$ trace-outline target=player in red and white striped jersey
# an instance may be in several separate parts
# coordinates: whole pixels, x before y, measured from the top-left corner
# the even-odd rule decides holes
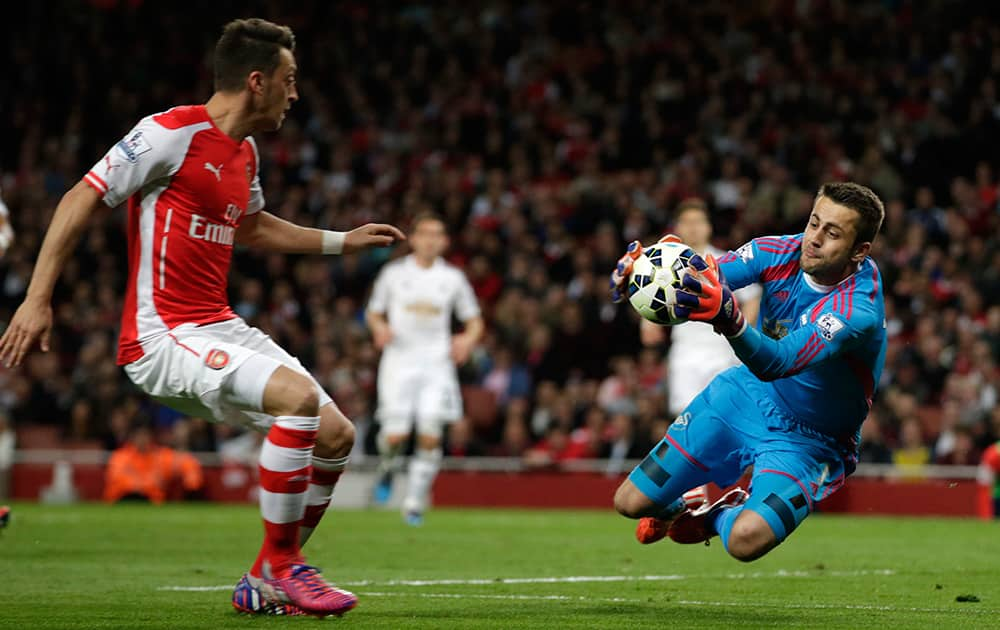
[[[205,105],[182,106],[143,119],[95,165],[61,200],[43,243],[27,295],[0,341],[0,361],[17,366],[37,341],[47,352],[52,321],[51,296],[56,280],[91,214],[100,206],[128,205],[129,282],[124,302],[118,360],[132,380],[155,399],[191,415],[252,426],[267,433],[260,457],[260,502],[266,537],[253,568],[238,584],[232,604],[245,612],[340,614],[354,606],[357,598],[326,583],[304,560],[300,547],[323,515],[354,440],[353,425],[299,363],[260,331],[243,323],[227,302],[227,278],[234,242],[274,252],[338,254],[390,244],[405,237],[393,225],[369,224],[344,233],[300,227],[265,212],[259,176],[259,155],[251,134],[279,129],[289,107],[297,100],[294,37],[290,29],[258,19],[238,20],[226,25],[215,51],[215,92]]]

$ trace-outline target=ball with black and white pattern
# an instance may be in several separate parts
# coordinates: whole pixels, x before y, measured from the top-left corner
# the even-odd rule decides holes
[[[696,254],[686,244],[673,242],[660,242],[645,248],[642,253],[633,263],[632,270],[627,287],[628,300],[632,306],[643,318],[660,325],[673,325],[686,322],[687,318],[674,311],[677,305],[676,292],[683,287],[683,277],[690,271],[689,267],[691,259]],[[686,316],[686,309],[681,309]]]

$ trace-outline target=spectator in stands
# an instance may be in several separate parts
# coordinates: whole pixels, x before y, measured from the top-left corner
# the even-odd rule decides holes
[[[976,466],[979,462],[981,457],[981,452],[975,445],[972,432],[968,427],[962,426],[957,426],[954,430],[954,442],[950,451],[945,454],[935,457],[934,463],[940,465]]]
[[[892,463],[892,452],[885,442],[881,424],[880,413],[873,407],[862,426],[861,441],[859,452],[859,462],[863,463],[882,464]]]
[[[596,455],[591,449],[591,442],[586,439],[573,439],[567,423],[557,421],[552,424],[545,436],[524,453],[524,464],[531,468],[551,468],[568,461],[594,457]]]
[[[529,428],[527,416],[527,403],[522,399],[515,399],[507,406],[503,427],[503,432],[500,442],[489,451],[491,455],[499,457],[513,457],[520,458],[531,445],[531,434]]]
[[[498,406],[504,407],[513,398],[522,398],[528,396],[531,390],[531,384],[530,375],[523,365],[514,359],[513,352],[509,347],[502,346],[496,349],[493,365],[483,378],[482,383],[484,387],[495,394]]]
[[[473,432],[467,418],[462,418],[447,426],[444,451],[445,455],[452,457],[480,456],[486,454],[483,446]]]
[[[200,463],[190,453],[179,451],[156,444],[152,430],[147,423],[139,423],[134,426],[125,445],[113,452],[106,468],[104,499],[110,503],[135,500],[160,504],[177,494],[185,498],[195,497],[203,488],[203,475]]]
[[[893,463],[906,471],[906,476],[910,478],[918,478],[924,476],[920,469],[931,462],[930,455],[930,449],[925,445],[920,424],[916,418],[910,417],[902,421],[900,433],[900,445],[893,451]]]

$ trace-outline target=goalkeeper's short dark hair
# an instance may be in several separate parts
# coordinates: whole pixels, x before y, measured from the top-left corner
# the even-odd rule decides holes
[[[877,234],[883,221],[885,213],[883,202],[870,188],[856,183],[848,182],[829,182],[823,184],[818,191],[818,195],[823,196],[838,204],[855,210],[859,215],[859,219],[856,224],[856,236],[855,243],[872,242]]]

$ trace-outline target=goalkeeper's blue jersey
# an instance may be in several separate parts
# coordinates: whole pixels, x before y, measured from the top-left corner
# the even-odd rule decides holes
[[[777,406],[798,421],[839,440],[856,443],[861,424],[867,415],[883,368],[886,345],[884,306],[880,272],[872,258],[865,258],[855,273],[832,288],[818,285],[800,269],[799,264],[803,234],[757,238],[719,259],[721,272],[731,288],[736,289],[756,282],[764,286],[757,328],[750,328],[731,342],[737,355],[764,384],[765,390]]]

